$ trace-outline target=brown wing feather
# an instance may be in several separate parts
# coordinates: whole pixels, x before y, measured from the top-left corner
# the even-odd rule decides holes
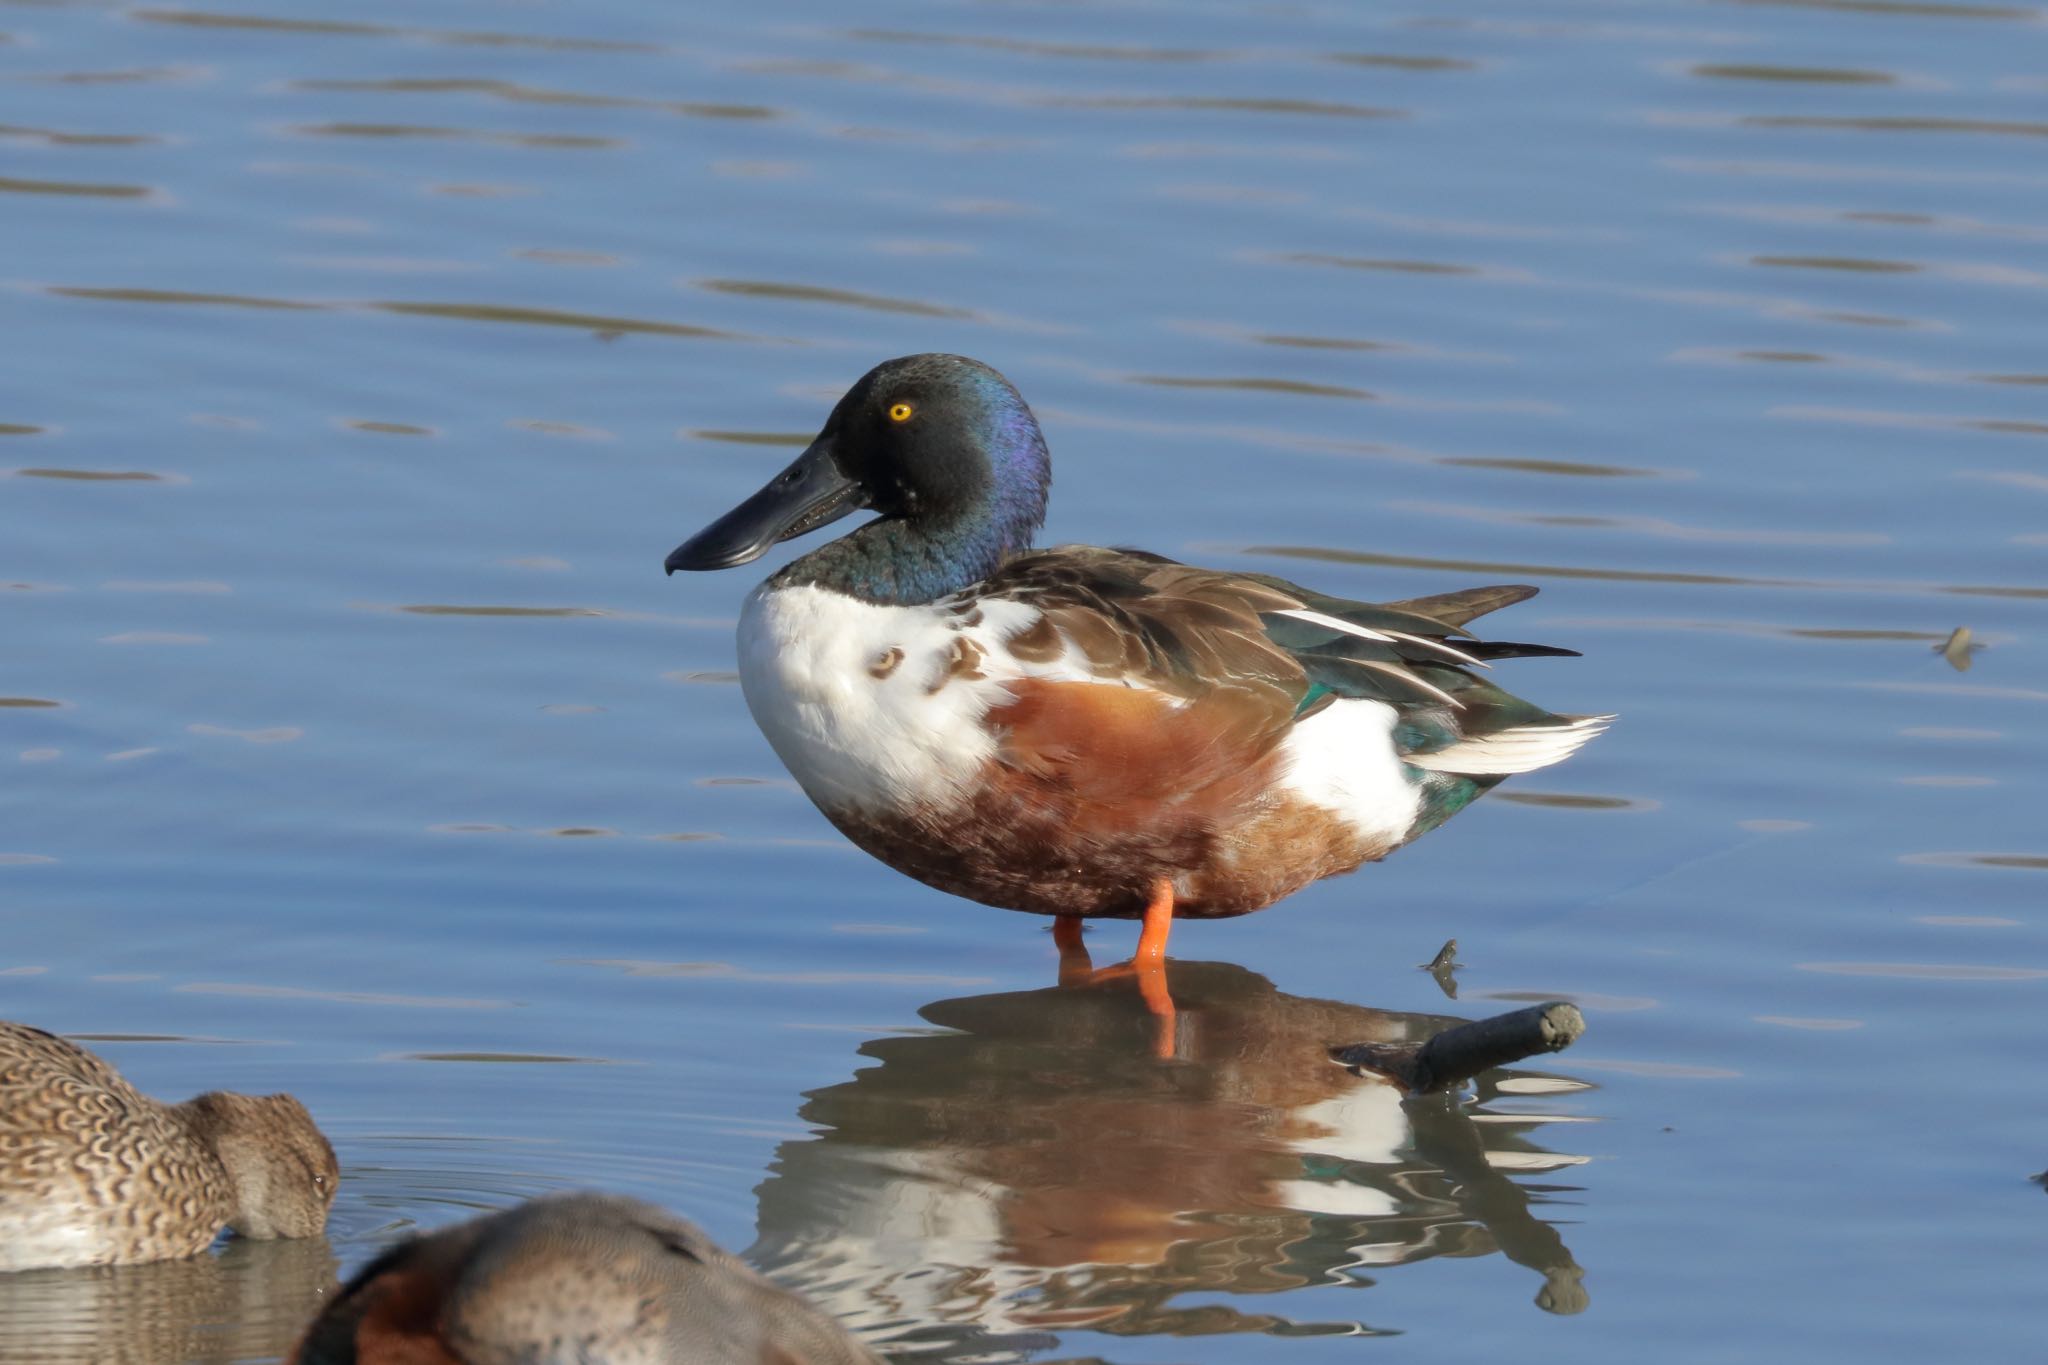
[[[1460,590],[1383,604],[1389,610],[1408,612],[1440,621],[1457,628],[1462,628],[1478,617],[1528,599],[1538,594],[1539,589],[1530,585],[1495,585]]]
[[[1268,715],[1277,735],[1291,720],[1310,683],[1299,661],[1268,638],[1260,613],[1300,608],[1300,599],[1271,586],[1230,573],[1191,566],[1141,552],[1086,546],[1066,546],[1016,556],[976,589],[977,593],[1018,598],[1042,609],[1049,623],[1101,678],[1115,678],[1204,705],[1216,694],[1247,690],[1260,695],[1253,705]],[[1027,651],[1044,647],[1039,626],[1018,641]]]

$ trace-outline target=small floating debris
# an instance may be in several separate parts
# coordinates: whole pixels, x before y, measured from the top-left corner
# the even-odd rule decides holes
[[[1972,653],[1982,649],[1982,645],[1973,643],[1972,632],[1967,626],[1956,627],[1943,643],[1935,647],[1935,651],[1958,672],[1967,672],[1972,665]]]
[[[1433,959],[1426,964],[1418,964],[1420,968],[1430,974],[1439,988],[1448,999],[1456,1000],[1458,988],[1454,972],[1465,964],[1456,960],[1458,942],[1454,937],[1447,940]]]

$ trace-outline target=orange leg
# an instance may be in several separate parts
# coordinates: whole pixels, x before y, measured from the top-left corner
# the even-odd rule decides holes
[[[1066,988],[1127,975],[1135,976],[1143,1002],[1156,1021],[1154,1055],[1164,1059],[1174,1056],[1176,1033],[1176,1011],[1166,982],[1165,951],[1173,920],[1174,894],[1170,880],[1156,880],[1143,917],[1143,925],[1134,956],[1127,962],[1096,970],[1083,941],[1081,918],[1075,915],[1057,915],[1052,933],[1060,954],[1059,984]]]
[[[1174,894],[1171,882],[1163,878],[1155,881],[1143,920],[1143,927],[1130,966],[1136,973],[1141,994],[1155,1021],[1154,1056],[1163,1060],[1174,1058],[1177,1034],[1175,1009],[1167,984],[1165,968],[1165,951],[1174,915]]]
[[[1150,900],[1144,913],[1143,926],[1131,964],[1141,970],[1154,966],[1164,966],[1166,946],[1172,925],[1174,910],[1174,894],[1171,882],[1161,877],[1155,882]]]

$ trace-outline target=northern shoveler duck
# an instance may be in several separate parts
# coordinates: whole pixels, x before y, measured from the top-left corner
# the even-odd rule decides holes
[[[1135,966],[1142,974],[1161,964],[1172,917],[1229,917],[1260,909],[1318,879],[1353,870],[1428,832],[1506,776],[1558,763],[1603,729],[1610,717],[1556,715],[1502,691],[1480,674],[1492,659],[1576,651],[1469,638],[1467,621],[1535,594],[1535,587],[1497,585],[1378,605],[1335,598],[1269,575],[1199,568],[1141,551],[1077,545],[1031,550],[1048,502],[1049,454],[1038,424],[1018,391],[995,369],[966,357],[928,353],[879,364],[842,396],[809,448],[759,492],[669,554],[667,571],[728,569],[861,508],[879,516],[777,571],[747,599],[738,628],[740,681],[753,716],[804,791],[854,844],[926,884],[991,905],[1051,915],[1064,957],[1079,955],[1082,917],[1143,918]]]
[[[290,1095],[250,1096],[214,1091],[171,1106],[143,1096],[102,1059],[74,1043],[23,1024],[0,1022],[0,1271],[145,1262],[192,1256],[208,1249],[224,1225],[255,1239],[312,1237],[322,1232],[339,1176],[334,1152],[302,1104]]]
[[[575,1361],[685,1365],[881,1365],[880,1359],[806,1301],[768,1281],[693,1225],[657,1207],[620,1196],[585,1193],[549,1196],[403,1243],[374,1260],[334,1297],[308,1330],[292,1357],[292,1365],[568,1365]]]

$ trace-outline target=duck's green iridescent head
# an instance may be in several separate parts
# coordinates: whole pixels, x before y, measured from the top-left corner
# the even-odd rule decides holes
[[[1049,455],[1035,419],[1016,389],[993,368],[966,357],[934,353],[894,359],[875,367],[844,395],[811,445],[766,487],[668,555],[666,569],[720,569],[752,561],[775,544],[805,534],[857,509],[875,510],[877,520],[797,561],[776,575],[778,584],[814,583],[879,603],[926,602],[974,583],[1028,543],[1044,516],[1050,481]]]

